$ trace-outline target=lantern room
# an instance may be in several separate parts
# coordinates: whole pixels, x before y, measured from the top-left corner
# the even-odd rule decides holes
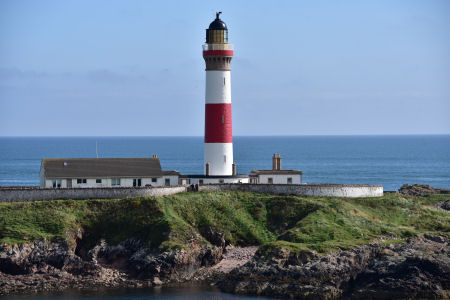
[[[217,12],[216,15],[216,19],[210,24],[208,29],[206,29],[206,43],[209,44],[227,44],[228,42],[228,32],[226,24],[220,19],[220,14],[223,12]]]

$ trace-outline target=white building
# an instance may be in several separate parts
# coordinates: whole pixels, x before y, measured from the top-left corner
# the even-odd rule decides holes
[[[281,158],[280,154],[274,154],[272,158],[272,170],[253,170],[250,174],[250,183],[267,184],[302,184],[302,172],[298,170],[281,170]]]
[[[197,184],[206,184],[229,183],[249,183],[249,176],[247,175],[243,175],[239,174],[237,175],[224,176],[204,175],[180,175],[180,184],[184,185]]]
[[[158,157],[155,155],[151,158],[87,158],[45,159],[42,160],[40,172],[40,186],[48,188],[72,188],[115,187],[166,186],[178,185],[179,179],[179,173],[175,171],[163,171]]]

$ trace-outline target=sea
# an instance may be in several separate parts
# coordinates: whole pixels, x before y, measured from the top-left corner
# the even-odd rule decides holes
[[[91,300],[182,300],[186,299],[193,300],[275,300],[274,298],[236,295],[220,292],[219,288],[208,285],[198,285],[180,284],[167,287],[161,287],[134,289],[109,289],[78,291],[67,291],[55,293],[23,295],[15,296],[0,297],[3,300]]]
[[[435,187],[450,189],[450,135],[390,135],[382,136],[373,135],[367,136],[238,136],[233,138],[234,148],[234,158],[238,173],[246,174],[255,169],[271,169],[271,158],[274,153],[281,153],[283,169],[295,169],[303,171],[303,183],[314,183],[376,184],[383,185],[386,191],[395,191],[404,184],[428,184]],[[150,157],[157,153],[164,170],[176,170],[183,174],[203,174],[203,137],[0,137],[0,186],[39,186],[39,172],[42,158],[80,158],[97,157]]]

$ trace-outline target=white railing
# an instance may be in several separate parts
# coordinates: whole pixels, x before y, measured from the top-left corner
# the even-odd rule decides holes
[[[204,44],[203,47],[203,51],[216,50],[232,50],[234,49],[233,44]]]

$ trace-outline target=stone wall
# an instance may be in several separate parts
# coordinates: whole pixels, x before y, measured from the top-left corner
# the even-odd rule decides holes
[[[64,188],[58,189],[50,188],[28,187],[0,187],[0,202],[10,202],[31,201],[65,199],[112,199],[119,198],[169,195],[187,191],[188,187],[184,186],[172,186],[168,187],[124,187],[92,188]],[[225,190],[238,191],[242,191],[280,195],[317,196],[360,197],[378,197],[383,196],[383,186],[379,185],[358,185],[336,184],[294,184],[290,185],[284,184],[224,184],[207,184],[199,186],[199,191],[221,191]]]
[[[69,199],[108,199],[134,197],[151,196],[159,196],[175,194],[180,192],[184,192],[188,189],[184,186],[172,186],[168,187],[136,187],[92,188],[64,188],[58,189],[50,188],[28,187],[0,187],[0,202],[37,201],[42,200]]]
[[[290,185],[284,184],[208,184],[199,186],[199,191],[220,191],[224,190],[241,191],[272,194],[279,195],[317,196],[357,197],[379,197],[383,196],[383,186],[379,185],[361,185],[339,184],[294,184]]]

